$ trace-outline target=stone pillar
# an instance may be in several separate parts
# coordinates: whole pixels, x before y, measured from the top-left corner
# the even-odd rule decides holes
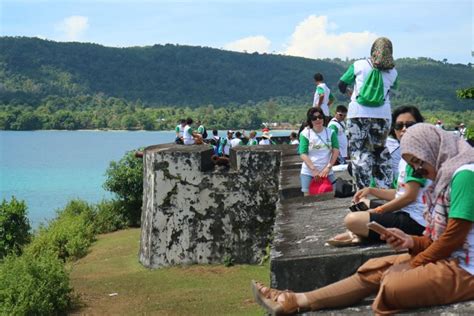
[[[145,267],[154,268],[179,264],[206,263],[221,263],[226,258],[231,258],[237,263],[256,263],[261,260],[270,241],[278,197],[279,175],[281,155],[280,151],[267,146],[241,147],[231,151],[231,167],[215,169],[211,162],[212,149],[204,145],[185,146],[170,144],[147,147],[144,153],[144,184],[141,241],[139,259]]]

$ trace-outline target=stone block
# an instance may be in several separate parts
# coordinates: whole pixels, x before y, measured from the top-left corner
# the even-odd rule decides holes
[[[254,146],[263,148],[249,149],[250,147],[230,151],[234,159],[231,168],[220,168],[215,170],[210,163],[210,147],[197,145],[187,146],[169,144],[149,147],[144,151],[144,191],[142,217],[142,229],[139,259],[144,266],[154,268],[179,264],[208,263],[220,263],[231,258],[237,263],[257,263],[262,259],[271,237],[278,197],[279,177],[281,153],[268,146]]]

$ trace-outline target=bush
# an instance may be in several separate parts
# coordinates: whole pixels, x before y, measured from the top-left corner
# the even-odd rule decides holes
[[[10,202],[8,202],[4,199],[0,205],[0,259],[11,253],[20,254],[23,246],[29,242],[31,236],[29,232],[30,226],[27,216],[27,208],[24,201],[19,201],[13,196]]]
[[[121,205],[121,210],[124,211],[123,215],[132,226],[139,226],[140,222],[143,190],[143,160],[135,157],[135,151],[128,151],[119,162],[112,161],[106,171],[106,176],[107,178],[104,184],[105,189],[112,192],[118,197],[118,201]]]
[[[53,254],[45,252],[38,256],[33,256],[26,253],[19,257],[14,255],[7,256],[4,261],[0,266],[0,314],[5,315],[48,315],[63,314],[71,305],[71,289],[69,285],[69,277],[62,263]]]
[[[100,234],[103,233],[112,232],[129,226],[130,224],[125,216],[126,211],[123,209],[123,205],[117,201],[103,201],[97,204],[96,213],[94,222],[95,232]]]
[[[44,252],[56,253],[57,257],[65,261],[69,259],[77,259],[85,255],[95,236],[94,221],[94,211],[92,207],[84,201],[76,200],[71,200],[65,208],[57,213],[57,217],[46,226],[41,226],[37,235],[25,250],[36,256]]]

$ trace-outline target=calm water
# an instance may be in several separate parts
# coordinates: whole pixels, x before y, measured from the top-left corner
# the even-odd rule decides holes
[[[102,188],[105,178],[105,172],[111,160],[118,161],[128,151],[144,146],[172,142],[175,134],[173,131],[153,132],[97,131],[44,131],[22,132],[0,131],[0,199],[5,198],[9,200],[12,196],[26,201],[28,208],[30,221],[35,228],[40,222],[53,218],[56,210],[65,206],[70,199],[77,198],[83,199],[89,202],[97,202],[104,198],[110,198],[111,194]],[[289,135],[287,131],[273,131],[272,135]]]
[[[112,196],[102,188],[105,177],[105,173],[110,161],[122,158],[126,151],[149,145],[169,142],[174,139],[174,132],[121,132],[79,131],[46,131],[20,132],[0,131],[0,199],[5,198],[9,199],[13,196],[26,201],[29,211],[29,219],[35,227],[41,222],[53,218],[57,209],[63,207],[70,199],[79,198],[93,203]]]

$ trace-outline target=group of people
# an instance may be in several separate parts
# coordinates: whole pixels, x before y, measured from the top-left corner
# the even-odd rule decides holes
[[[272,314],[290,314],[301,311],[350,306],[371,295],[376,295],[372,308],[376,314],[391,314],[413,308],[453,303],[474,299],[474,149],[463,139],[434,125],[424,123],[420,112],[415,106],[402,106],[391,112],[389,92],[397,86],[397,74],[392,55],[392,43],[386,38],[379,38],[373,43],[370,58],[355,61],[340,79],[338,86],[341,92],[350,95],[351,100],[346,111],[338,107],[335,118],[328,120],[324,105],[331,103],[330,90],[320,86],[322,77],[318,77],[314,107],[307,112],[307,121],[299,136],[299,152],[302,160],[301,177],[302,191],[306,193],[310,180],[321,178],[335,179],[331,168],[341,156],[342,147],[338,136],[341,127],[347,136],[352,173],[358,190],[353,199],[354,204],[365,200],[367,208],[355,209],[344,218],[348,231],[333,238],[327,242],[336,246],[357,244],[362,239],[385,241],[397,251],[407,249],[407,253],[372,259],[363,264],[354,275],[316,290],[302,293],[273,289],[252,280],[252,289],[256,301]],[[372,220],[389,228],[380,235],[366,227]],[[347,114],[347,126],[329,126],[335,120],[342,119]],[[369,196],[375,197],[384,202],[370,203]],[[391,160],[398,155],[401,159],[395,163]],[[396,180],[393,188],[393,173]]]
[[[230,148],[238,146],[269,145],[276,144],[271,140],[272,136],[268,128],[263,128],[260,140],[257,139],[257,131],[251,131],[248,136],[244,132],[228,130],[225,137],[220,137],[217,130],[212,130],[212,137],[207,142],[213,147],[215,155],[220,156],[229,157]],[[181,119],[175,130],[176,135],[175,140],[176,144],[190,145],[206,143],[208,136],[207,130],[201,121],[196,121],[197,129],[193,128],[194,121],[191,117],[186,119]],[[291,135],[296,139],[291,141],[294,144],[298,142],[296,132]]]

